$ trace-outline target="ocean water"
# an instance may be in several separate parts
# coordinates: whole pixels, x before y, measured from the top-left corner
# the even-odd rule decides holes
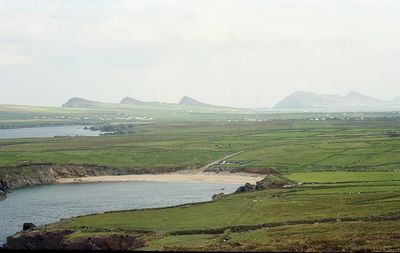
[[[81,215],[95,213],[100,213],[113,210],[125,210],[143,208],[160,207],[211,200],[213,194],[222,192],[227,193],[234,192],[240,185],[229,184],[198,182],[112,182],[108,183],[69,184],[63,185],[50,185],[18,189],[9,193],[7,199],[0,201],[0,245],[6,242],[6,237],[21,230],[24,222],[31,222],[37,225],[41,225],[58,221],[62,218],[66,218]]]
[[[0,129],[0,139],[21,138],[43,137],[66,136],[99,136],[101,132],[95,131],[85,130],[83,126],[56,126],[52,127],[37,127],[27,128],[5,129]]]

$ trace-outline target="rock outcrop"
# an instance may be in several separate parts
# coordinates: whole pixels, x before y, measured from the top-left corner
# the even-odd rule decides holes
[[[135,133],[135,128],[137,127],[133,124],[108,124],[104,125],[99,125],[90,127],[90,130],[93,131],[100,131],[102,134],[107,135],[114,135],[114,134],[118,135],[131,134]]]
[[[10,188],[7,182],[5,181],[0,180],[0,201],[5,199],[6,197],[6,193],[10,191]]]
[[[6,193],[4,191],[0,190],[0,201],[4,200],[5,198],[6,200]]]
[[[236,193],[248,192],[266,189],[286,188],[284,187],[289,186],[290,186],[294,183],[282,175],[280,175],[277,171],[273,171],[273,173],[267,175],[263,180],[259,181],[254,185],[247,183],[243,186],[241,186],[237,189]]]
[[[256,190],[256,185],[253,185],[249,183],[247,183],[243,186],[240,186],[236,191],[236,193],[240,193],[254,191]]]
[[[225,196],[225,195],[222,191],[221,193],[215,194],[213,194],[212,199],[214,201],[215,201]]]
[[[23,231],[32,230],[36,228],[36,226],[32,223],[24,223],[23,226]]]
[[[388,131],[390,132],[386,132],[386,136],[391,137],[400,137],[400,132]]]
[[[88,237],[72,239],[68,239],[68,235],[73,234],[73,230],[46,231],[34,230],[30,230],[28,231],[23,231],[8,237],[5,245],[5,249],[12,250],[103,250],[124,251],[133,250],[137,248],[145,246],[146,242],[145,240],[141,239],[139,235],[115,235],[95,237]]]
[[[0,190],[4,192],[8,192],[10,189],[9,185],[6,181],[0,180]]]

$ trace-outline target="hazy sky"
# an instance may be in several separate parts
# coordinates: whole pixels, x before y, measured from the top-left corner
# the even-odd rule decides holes
[[[184,94],[209,103],[236,106],[260,107],[273,105],[292,91],[301,90],[346,95],[351,89],[382,99],[392,99],[400,93],[400,0],[388,0],[215,0],[63,0],[0,0],[0,104],[18,104],[59,105],[69,98],[75,96],[110,102],[118,102],[123,97],[128,96],[147,101],[177,102]]]

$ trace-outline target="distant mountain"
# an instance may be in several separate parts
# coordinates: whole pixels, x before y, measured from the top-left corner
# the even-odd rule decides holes
[[[147,103],[130,97],[126,97],[122,99],[120,103],[123,104],[142,104]]]
[[[400,95],[398,96],[394,99],[392,101],[393,104],[400,105]]]
[[[379,104],[384,104],[388,102],[381,100],[377,99],[367,96],[355,91],[351,91],[347,96],[345,96],[348,101],[360,103],[365,103],[365,105],[370,105],[374,103]]]
[[[69,99],[66,103],[61,106],[63,107],[67,107],[82,108],[89,107],[93,105],[98,105],[103,103],[99,102],[98,102],[85,99],[76,97]]]
[[[302,91],[296,91],[288,96],[277,104],[273,109],[288,109],[317,110],[339,110],[343,111],[364,110],[378,110],[389,109],[393,106],[388,102],[380,100],[367,96],[355,91],[351,91],[348,95],[344,96],[334,95],[323,95],[310,92]]]
[[[195,106],[206,107],[218,107],[218,106],[207,104],[194,99],[187,96],[185,96],[180,100],[179,105],[192,106],[197,107]]]
[[[296,91],[285,98],[276,105],[275,105],[274,109],[303,109],[313,107],[326,107],[330,106],[335,103],[340,103],[343,98],[339,96],[333,95],[321,95],[310,92],[302,91]]]

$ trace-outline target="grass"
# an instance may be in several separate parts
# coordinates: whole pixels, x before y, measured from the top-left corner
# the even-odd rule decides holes
[[[309,250],[367,249],[374,250],[392,249],[399,250],[400,245],[397,241],[400,216],[400,184],[385,184],[391,173],[384,172],[380,173],[366,172],[361,174],[363,178],[370,182],[336,183],[327,184],[323,176],[317,185],[304,184],[296,188],[267,190],[226,196],[213,202],[166,208],[115,212],[77,217],[60,221],[42,229],[72,229],[76,231],[75,238],[80,236],[89,237],[99,233],[127,233],[142,231],[154,232],[148,239],[147,250],[185,249],[196,250],[295,250],[305,246]],[[318,178],[315,173],[309,173],[314,180]],[[230,239],[221,242],[221,236]],[[343,178],[340,171],[337,178]],[[298,173],[289,178],[299,177]],[[335,171],[330,174],[335,177]],[[367,185],[373,183],[382,185]],[[358,174],[352,173],[354,178]]]
[[[187,168],[193,166],[200,166],[227,154],[242,150],[244,151],[238,155],[230,158],[226,161],[228,165],[218,165],[222,167],[245,169],[254,168],[267,168],[272,167],[286,173],[314,171],[397,171],[400,167],[400,138],[390,138],[385,135],[385,131],[397,129],[398,121],[388,120],[383,127],[374,120],[364,122],[362,126],[354,126],[357,122],[311,122],[304,120],[278,120],[267,122],[241,122],[235,123],[209,122],[195,123],[191,122],[183,123],[154,123],[142,125],[137,125],[137,131],[134,135],[117,136],[44,138],[19,139],[11,140],[0,140],[0,166],[13,166],[22,162],[49,162],[58,164],[79,163],[92,163],[100,165],[107,165],[127,167],[172,167]],[[246,162],[240,165],[242,161]]]
[[[94,229],[105,230],[111,228],[118,230],[134,230],[132,229],[155,231],[170,232],[192,230],[204,230],[224,227],[249,225],[289,221],[302,221],[306,222],[326,218],[363,217],[385,215],[389,213],[397,213],[400,205],[394,202],[390,205],[377,208],[381,204],[369,201],[372,198],[382,198],[398,200],[400,187],[388,187],[382,186],[380,191],[370,190],[366,187],[361,187],[353,189],[342,188],[306,190],[293,192],[283,191],[279,192],[279,198],[270,191],[232,196],[227,197],[217,202],[185,207],[154,210],[119,212],[73,218],[59,225],[76,229],[83,227]],[[357,194],[361,190],[364,194]]]
[[[188,168],[197,167],[210,161],[217,159],[222,153],[217,151],[187,150],[182,149],[178,150],[153,148],[131,147],[119,148],[121,147],[113,147],[111,148],[96,150],[61,150],[41,153],[37,152],[25,152],[22,154],[18,152],[9,153],[0,156],[4,165],[11,165],[25,161],[44,162],[54,163],[62,165],[71,163],[78,164],[97,164],[111,166],[134,167],[175,167]]]
[[[300,251],[385,250],[399,251],[400,199],[400,139],[386,136],[386,131],[400,131],[400,118],[398,113],[377,113],[361,114],[368,120],[359,120],[360,114],[343,115],[333,113],[330,120],[310,121],[314,117],[321,117],[321,114],[301,113],[272,114],[243,111],[228,112],[179,108],[169,105],[161,109],[129,107],[117,107],[113,105],[106,108],[73,109],[31,108],[0,107],[0,125],[56,124],[62,121],[58,116],[70,113],[68,123],[82,122],[91,123],[116,120],[115,115],[143,115],[154,118],[145,124],[138,124],[134,135],[89,137],[39,138],[0,140],[0,178],[6,173],[16,173],[5,167],[17,168],[17,164],[28,162],[46,162],[64,165],[69,163],[106,165],[115,167],[150,168],[190,168],[199,167],[228,154],[244,151],[215,166],[228,170],[257,172],[261,169],[273,168],[293,181],[302,183],[292,187],[229,195],[212,202],[193,204],[167,208],[113,212],[71,218],[40,228],[48,230],[71,229],[76,230],[68,239],[109,235],[149,232],[143,235],[148,242],[145,250],[280,250]],[[45,120],[31,119],[32,115],[47,115]],[[89,116],[88,122],[83,120],[83,115]],[[249,122],[248,118],[257,118]]]
[[[140,250],[185,250],[190,251],[195,250],[210,251],[214,250],[235,251],[308,251],[312,252],[327,251],[333,252],[346,251],[364,250],[368,249],[374,251],[396,251],[400,247],[398,227],[400,226],[400,222],[396,221],[392,222],[349,222],[285,226],[239,233],[232,233],[229,240],[223,243],[219,243],[219,235],[195,235],[167,236],[149,241],[148,245]]]
[[[400,181],[400,172],[313,172],[309,173],[293,173],[288,176],[289,179],[300,182],[308,182],[329,183],[352,182],[370,182],[383,181],[387,184],[387,181]]]

